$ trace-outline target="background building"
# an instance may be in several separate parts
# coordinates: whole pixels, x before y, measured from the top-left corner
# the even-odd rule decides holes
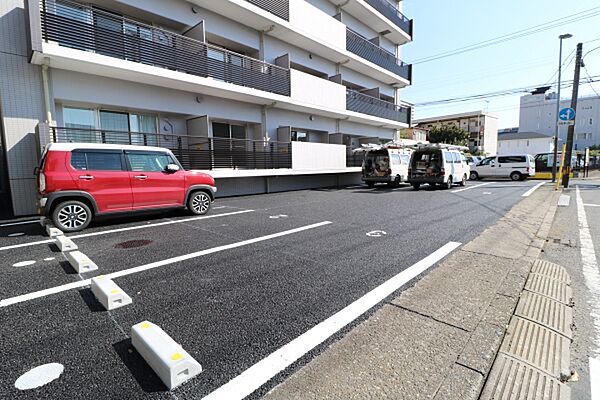
[[[406,139],[413,140],[417,142],[426,142],[428,138],[427,136],[429,131],[427,128],[417,127],[412,127],[410,128],[405,128],[400,130],[398,139]]]
[[[445,125],[453,125],[462,129],[470,133],[469,146],[472,151],[482,151],[487,155],[492,155],[496,154],[497,148],[498,124],[498,116],[482,111],[472,112],[426,118],[415,120],[414,124],[428,129]]]
[[[529,94],[520,98],[520,107],[519,132],[536,132],[551,136],[555,135],[555,126],[557,118],[556,113],[556,93]],[[594,145],[600,145],[600,96],[591,96],[589,97],[582,97],[578,99],[576,114],[575,132],[574,141],[574,150],[583,150],[587,147]],[[567,126],[559,127],[559,133],[558,138],[566,142],[567,137]],[[561,100],[560,108],[570,107],[570,99]]]
[[[535,155],[541,153],[546,153],[553,152],[554,147],[553,142],[553,136],[544,135],[544,134],[532,132],[520,132],[516,133],[506,133],[498,136],[498,148],[497,155],[524,154],[528,154]]]
[[[222,194],[256,193],[331,184],[346,167],[345,159],[350,149],[363,143],[392,140],[398,129],[410,126],[411,109],[400,101],[399,89],[411,83],[412,67],[400,61],[400,46],[412,40],[413,23],[401,13],[401,3],[384,0],[180,0],[158,1],[128,0],[96,0],[90,3],[65,0],[1,0],[0,5],[0,167],[0,205],[6,216],[10,207],[16,216],[35,212],[36,183],[32,172],[38,161],[41,147],[50,141],[86,141],[156,145],[172,148],[186,167],[213,170]],[[306,178],[307,174],[330,174],[323,178]],[[264,169],[259,174],[249,169]]]

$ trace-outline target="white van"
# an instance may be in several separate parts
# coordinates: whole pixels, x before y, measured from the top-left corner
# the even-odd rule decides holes
[[[362,166],[362,180],[367,184],[369,188],[373,188],[376,183],[386,183],[391,186],[397,186],[402,182],[406,182],[411,151],[407,149],[398,149],[381,147],[383,148],[367,150]]]
[[[509,178],[514,181],[526,180],[526,178],[535,176],[535,161],[533,156],[529,154],[517,154],[513,155],[504,155],[489,157],[485,158],[477,164],[471,168],[470,179],[495,178]]]
[[[415,190],[419,189],[421,184],[428,184],[432,186],[439,185],[447,189],[451,188],[454,182],[464,186],[470,174],[470,169],[467,161],[459,146],[439,145],[426,145],[420,147],[414,151],[411,157],[408,182],[412,185]]]

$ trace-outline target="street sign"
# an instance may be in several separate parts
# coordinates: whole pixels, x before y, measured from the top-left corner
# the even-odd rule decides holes
[[[575,121],[574,120],[562,121],[564,120],[559,120],[558,122],[558,126],[570,126],[575,125]]]
[[[571,108],[564,108],[560,110],[559,115],[559,120],[562,121],[571,121],[575,119],[575,112],[576,111]]]

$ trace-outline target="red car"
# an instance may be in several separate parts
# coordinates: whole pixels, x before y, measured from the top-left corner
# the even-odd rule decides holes
[[[86,228],[95,216],[136,211],[186,207],[192,213],[198,215],[206,214],[210,208],[217,190],[214,180],[210,175],[197,171],[185,171],[170,150],[156,147],[76,143],[52,143],[45,148],[37,174],[40,197],[38,205],[40,213],[51,219],[57,228],[66,232],[78,231]]]

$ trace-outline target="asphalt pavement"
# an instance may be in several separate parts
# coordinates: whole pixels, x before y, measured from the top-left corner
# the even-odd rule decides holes
[[[195,218],[180,212],[101,220],[82,233],[68,235],[99,267],[98,271],[77,275],[37,223],[0,226],[0,320],[3,328],[0,332],[0,399],[202,398],[368,292],[451,241],[467,243],[502,216],[538,182],[482,182],[447,190],[422,190],[355,187],[340,189],[310,190],[219,199],[207,218]],[[159,325],[203,366],[202,374],[170,392],[131,346],[130,327],[145,319]],[[73,290],[66,286],[101,274],[122,273],[115,281],[134,300],[131,305],[109,312],[103,310],[85,284]],[[13,386],[18,377],[35,367],[47,363],[61,363],[65,369],[58,379],[36,389],[21,391]],[[324,347],[351,329],[351,325],[266,382],[252,397],[260,396],[308,361]],[[54,287],[53,293],[39,292]]]

